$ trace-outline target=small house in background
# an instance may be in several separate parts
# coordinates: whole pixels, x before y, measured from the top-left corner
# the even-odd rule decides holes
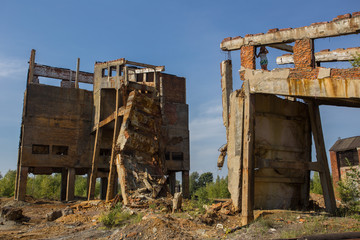
[[[358,166],[360,157],[360,136],[353,137],[337,140],[334,145],[330,149],[330,156],[332,172],[332,176],[334,185],[339,181],[345,176],[347,170],[352,166]]]

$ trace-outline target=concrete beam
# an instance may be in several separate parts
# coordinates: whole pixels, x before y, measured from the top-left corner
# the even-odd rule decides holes
[[[70,80],[70,75],[72,81],[75,81],[76,73],[77,72],[69,69],[68,69],[49,66],[37,64],[35,62],[34,71],[33,75],[35,76],[51,78],[65,80]],[[78,81],[79,82],[91,84],[93,83],[93,73],[84,72],[79,70]]]
[[[258,46],[265,45],[286,43],[293,42],[297,40],[306,39],[313,39],[338,36],[350,34],[354,34],[359,33],[360,29],[360,15],[355,15],[351,18],[350,14],[342,18],[337,18],[330,22],[314,23],[309,26],[302,27],[293,29],[292,28],[282,29],[273,29],[269,30],[267,34],[261,33],[253,35],[250,34],[244,37],[225,38],[220,45],[220,48],[225,51],[229,51],[238,50],[243,46]]]
[[[360,99],[360,81],[358,78],[344,77],[341,78],[337,77],[333,77],[329,74],[327,75],[322,73],[329,69],[328,73],[333,70],[339,70],[335,69],[320,68],[317,79],[298,78],[294,79],[289,78],[290,69],[276,69],[271,72],[259,70],[245,69],[245,79],[250,81],[250,93],[262,93],[296,97],[337,98],[346,99],[353,98]],[[356,76],[358,74],[352,73]]]
[[[334,51],[325,50],[315,53],[315,61],[318,62],[329,62],[344,61],[348,61],[353,60],[356,55],[356,54],[360,54],[360,47],[355,47],[357,48],[340,49],[332,50]],[[276,63],[280,65],[287,64],[293,64],[294,60],[293,55],[289,54],[287,54],[276,58]]]
[[[285,51],[293,53],[293,46],[285,44],[271,44],[273,45],[269,45],[269,47]]]

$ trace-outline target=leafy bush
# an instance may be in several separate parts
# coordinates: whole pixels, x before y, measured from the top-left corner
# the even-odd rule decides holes
[[[211,182],[207,183],[205,187],[200,187],[202,188],[197,189],[194,195],[201,203],[207,203],[211,202],[212,199],[219,198],[230,198],[230,194],[228,190],[228,178],[220,178],[218,175],[217,178],[215,182]]]
[[[27,194],[32,196],[36,198],[43,198],[55,200],[55,199],[59,199],[60,195],[61,187],[61,174],[53,174],[51,175],[36,175],[33,177],[29,177],[27,183]]]
[[[359,206],[360,206],[359,200],[360,198],[360,171],[358,167],[351,166],[349,161],[346,158],[347,165],[351,168],[347,171],[344,179],[338,182],[338,190],[340,197],[346,208],[352,212],[356,212],[360,210]]]

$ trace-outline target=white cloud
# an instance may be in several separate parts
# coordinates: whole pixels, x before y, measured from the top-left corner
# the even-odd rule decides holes
[[[6,57],[0,56],[0,78],[16,78],[21,76],[22,77],[26,76],[26,72],[28,67],[26,61],[18,59],[7,59]]]

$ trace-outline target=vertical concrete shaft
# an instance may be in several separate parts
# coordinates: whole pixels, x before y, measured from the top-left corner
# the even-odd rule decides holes
[[[61,186],[60,199],[61,201],[65,201],[66,200],[66,196],[67,180],[67,172],[66,168],[62,168],[61,177]]]
[[[189,190],[189,171],[182,171],[182,193],[184,198],[188,198],[190,197]]]
[[[169,182],[170,192],[173,196],[175,193],[176,177],[176,172],[172,171],[170,172],[169,173]]]
[[[255,132],[254,129],[255,96],[250,93],[249,84],[248,80],[244,84],[245,95],[244,110],[244,124],[243,147],[243,155],[242,162],[243,160],[242,179],[242,221],[241,219],[242,225],[246,225],[254,220],[253,210],[254,206],[254,149]]]
[[[17,196],[18,196],[17,200],[22,201],[26,200],[25,199],[26,193],[26,189],[28,173],[28,167],[20,167],[19,183]]]
[[[226,60],[221,62],[221,79],[222,97],[222,101],[223,111],[222,116],[223,114],[223,123],[226,128],[226,134],[228,140],[228,133],[229,119],[230,99],[230,95],[233,90],[232,66],[232,64],[231,60]]]
[[[104,177],[106,178],[102,177],[100,181],[100,196],[101,200],[105,200],[106,198],[107,189],[108,183],[108,178]]]
[[[66,201],[69,201],[74,200],[75,186],[75,168],[68,168],[67,180],[66,195]]]

